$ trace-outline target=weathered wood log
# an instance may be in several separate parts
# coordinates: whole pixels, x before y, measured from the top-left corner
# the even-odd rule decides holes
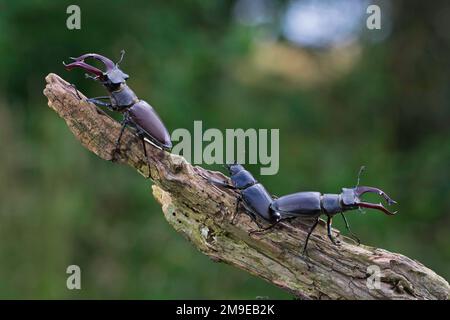
[[[159,150],[147,143],[151,174],[154,180],[153,195],[161,203],[166,220],[197,248],[213,260],[231,264],[286,290],[301,299],[449,299],[450,286],[447,281],[420,263],[403,255],[363,245],[355,245],[352,240],[337,233],[342,245],[337,247],[328,241],[323,222],[311,236],[307,257],[300,254],[309,225],[300,220],[281,223],[269,232],[249,235],[256,227],[247,214],[239,214],[231,224],[236,208],[236,191],[222,189],[209,183],[205,178],[227,179],[222,173],[209,171],[197,166],[191,166],[183,157]],[[78,98],[73,87],[54,73],[46,77],[47,85],[44,92],[48,99],[48,105],[64,119],[69,128],[82,145],[104,160],[113,160],[112,155],[121,125],[86,101]],[[144,176],[148,177],[147,161],[144,156],[141,142],[130,130],[126,130],[122,139],[121,149],[116,161],[131,166]],[[381,273],[379,288],[368,287],[369,266],[379,267]]]

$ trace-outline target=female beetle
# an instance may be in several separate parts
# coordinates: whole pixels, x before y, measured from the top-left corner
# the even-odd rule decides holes
[[[271,206],[273,199],[264,186],[257,181],[250,172],[246,170],[242,165],[238,164],[225,165],[226,166],[231,176],[230,177],[232,185],[228,184],[225,182],[209,179],[207,180],[212,183],[223,187],[240,191],[240,194],[237,200],[236,206],[237,212],[241,203],[246,211],[259,227],[263,227],[258,222],[257,217],[259,217],[273,225],[277,223],[281,220],[281,215],[273,210]]]

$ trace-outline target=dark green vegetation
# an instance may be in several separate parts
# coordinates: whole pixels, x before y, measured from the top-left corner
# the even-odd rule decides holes
[[[65,72],[61,60],[88,52],[97,52],[116,59],[123,47],[127,52],[121,68],[131,76],[129,84],[137,94],[155,107],[170,130],[181,127],[191,129],[195,120],[203,120],[203,128],[280,128],[280,170],[278,175],[258,177],[272,193],[280,195],[297,191],[312,190],[335,193],[354,185],[359,166],[364,163],[367,168],[361,183],[383,188],[400,204],[398,216],[390,217],[368,210],[364,216],[356,211],[348,216],[354,230],[365,244],[382,247],[417,259],[448,279],[450,255],[450,166],[450,66],[449,7],[447,2],[397,1],[390,6],[392,31],[383,42],[371,43],[369,34],[359,43],[333,51],[298,48],[282,38],[268,44],[261,44],[261,33],[269,29],[278,32],[276,23],[255,27],[240,25],[233,18],[233,1],[154,2],[81,1],[82,29],[70,32],[65,26],[67,1],[6,1],[0,4],[0,132],[2,150],[0,164],[0,298],[254,298],[258,296],[289,298],[284,292],[229,266],[214,263],[199,253],[166,223],[159,207],[150,194],[150,183],[127,168],[102,161],[84,149],[72,136],[63,122],[49,109],[42,93],[45,74],[54,72],[73,82],[88,96],[104,95],[103,88],[84,78],[82,72]],[[82,271],[82,291],[66,290],[66,266],[78,264]],[[344,232],[342,220],[335,219],[334,225]],[[248,166],[256,175],[258,166]]]

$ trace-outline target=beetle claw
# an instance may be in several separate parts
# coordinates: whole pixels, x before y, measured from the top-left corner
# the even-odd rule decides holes
[[[93,53],[89,53],[76,57],[69,57],[74,62],[67,64],[64,61],[63,64],[67,70],[78,67],[83,69],[90,73],[94,74],[98,77],[100,77],[107,73],[116,68],[116,64],[109,59],[101,55]],[[99,69],[84,62],[86,58],[92,58],[101,61],[105,65],[106,69],[105,73]]]
[[[97,68],[92,66],[88,64],[83,61],[74,61],[74,62],[67,64],[64,61],[63,64],[68,71],[69,69],[69,71],[74,68],[81,68],[88,72],[89,72],[99,77],[103,76],[103,72]]]
[[[348,207],[369,208],[379,210],[383,212],[388,215],[396,215],[397,211],[393,212],[384,207],[381,203],[377,204],[361,201],[360,197],[366,193],[375,193],[383,197],[386,202],[389,206],[398,203],[392,199],[382,190],[378,188],[366,186],[359,186],[351,189],[344,188],[342,194],[343,204]]]
[[[378,188],[365,186],[361,186],[354,188],[355,195],[359,198],[361,196],[366,193],[376,193],[383,197],[387,203],[389,205],[396,204],[397,202],[389,197],[384,191]]]
[[[376,204],[365,202],[360,202],[356,204],[360,207],[367,208],[369,208],[379,210],[383,212],[388,215],[394,215],[398,212],[397,211],[393,212],[390,211],[381,204],[382,203]]]

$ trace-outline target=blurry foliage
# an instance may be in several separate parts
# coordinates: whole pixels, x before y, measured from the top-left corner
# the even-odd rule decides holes
[[[103,161],[85,150],[73,137],[63,122],[49,109],[42,93],[45,74],[57,72],[89,96],[103,95],[103,89],[91,81],[85,80],[81,71],[65,72],[62,60],[88,52],[99,52],[117,60],[122,47],[127,51],[122,67],[131,76],[129,83],[139,96],[154,105],[169,129],[181,127],[192,129],[194,120],[203,120],[203,128],[280,128],[280,171],[278,175],[258,177],[272,193],[279,195],[304,190],[339,192],[341,187],[354,185],[359,165],[368,166],[361,183],[382,187],[399,202],[399,215],[391,218],[371,211],[348,214],[353,230],[368,244],[399,252],[421,261],[445,277],[449,277],[450,176],[449,109],[450,96],[449,39],[440,31],[443,12],[450,13],[447,2],[424,3],[415,1],[393,3],[393,33],[383,42],[376,44],[360,43],[360,53],[345,72],[310,86],[279,73],[264,72],[251,60],[255,50],[270,47],[256,45],[260,28],[240,25],[232,19],[233,1],[132,1],[77,1],[82,11],[82,30],[69,32],[65,26],[67,6],[73,2],[41,0],[0,2],[0,136],[2,144],[0,163],[0,298],[254,298],[258,296],[289,298],[286,293],[233,267],[214,263],[197,251],[166,223],[159,207],[151,196],[150,183],[127,168]],[[66,266],[76,264],[82,268],[82,291],[66,290]],[[323,53],[298,49],[283,40],[270,45],[288,48],[319,63],[315,77],[329,71],[319,68]],[[336,219],[335,226],[344,232],[342,222]],[[258,166],[248,166],[256,174]],[[288,60],[297,56],[289,53]]]

